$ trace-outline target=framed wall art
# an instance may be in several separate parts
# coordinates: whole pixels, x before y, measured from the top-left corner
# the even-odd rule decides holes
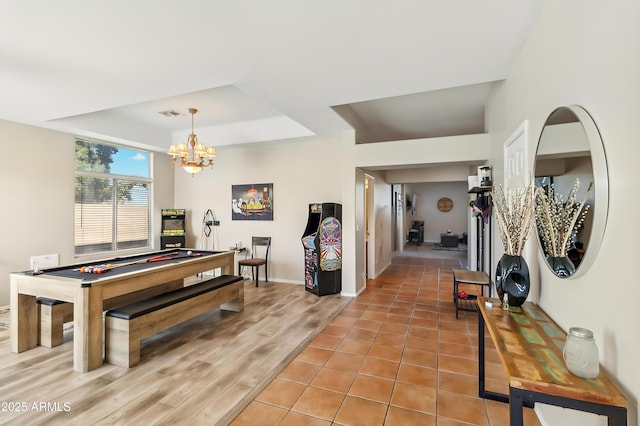
[[[255,183],[253,184],[232,185],[232,220],[273,220],[273,183]]]

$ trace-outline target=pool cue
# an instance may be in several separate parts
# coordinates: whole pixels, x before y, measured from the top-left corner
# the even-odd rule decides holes
[[[164,255],[157,256],[149,258],[141,259],[134,261],[124,263],[114,264],[109,268],[105,269],[113,269],[119,267],[127,266],[137,264],[167,260],[175,259],[177,257],[165,257],[168,256],[177,255],[179,252],[175,252],[171,253],[168,253]],[[77,268],[73,271],[78,271],[82,268]]]
[[[125,263],[119,264],[112,264],[112,266],[105,269],[111,269],[138,264],[140,264],[156,262],[167,260],[171,260],[176,258],[178,257],[168,257],[165,255],[163,256],[157,256],[153,257]]]
[[[158,262],[168,260],[173,260],[194,257],[198,257],[202,255],[201,253],[193,253],[190,255],[186,255],[171,257],[167,257],[166,255],[162,256],[158,256],[150,258],[145,261],[138,261],[129,263],[121,264],[115,264],[111,267],[105,269],[107,270],[112,269],[118,267],[127,266],[135,264]],[[174,253],[177,254],[179,253]]]
[[[202,255],[201,253],[193,253],[190,255],[184,255],[180,256],[168,257],[166,256],[177,255],[179,252],[175,252],[153,257],[125,263],[117,264],[113,264],[109,267],[102,268],[104,272],[121,267],[128,266],[136,264],[140,264],[156,262],[179,259],[194,257],[198,257]],[[73,271],[79,271],[83,268],[78,268]]]

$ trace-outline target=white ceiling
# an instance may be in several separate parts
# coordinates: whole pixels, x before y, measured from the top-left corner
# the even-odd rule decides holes
[[[113,0],[106,2],[79,0],[0,0],[0,118],[139,145],[165,152],[170,143],[185,140],[191,125],[188,107],[199,108],[194,125],[200,141],[215,146],[320,135],[329,137],[355,127],[358,143],[484,132],[484,107],[492,83],[504,79],[542,7],[543,0],[516,1],[510,0],[393,0],[270,0],[181,0]],[[169,109],[185,115],[168,118],[158,113]]]

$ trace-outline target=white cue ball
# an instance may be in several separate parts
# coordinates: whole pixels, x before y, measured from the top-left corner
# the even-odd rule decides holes
[[[192,255],[192,251],[188,250],[190,251],[187,251],[187,255]]]

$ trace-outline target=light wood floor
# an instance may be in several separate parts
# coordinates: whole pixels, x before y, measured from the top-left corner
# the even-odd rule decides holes
[[[0,424],[35,424],[228,425],[358,425],[461,425],[507,426],[509,405],[477,398],[477,314],[463,312],[456,321],[452,297],[452,268],[463,268],[466,260],[436,259],[401,256],[377,279],[368,281],[366,292],[353,300],[336,296],[315,297],[299,286],[269,283],[256,289],[250,281],[245,281],[246,310],[240,314],[215,311],[143,341],[142,363],[131,370],[107,365],[85,375],[72,371],[72,343],[68,334],[64,345],[51,349],[40,347],[21,354],[10,354],[8,329],[0,329],[0,403],[27,403],[27,413],[0,412]],[[487,388],[505,393],[508,383],[496,352],[487,338]],[[525,426],[540,426],[533,410],[525,409]]]
[[[153,424],[164,425],[187,424],[227,424],[275,378],[287,365],[352,299],[335,295],[318,297],[304,290],[303,286],[277,283],[261,283],[258,289],[248,279],[245,283],[245,309],[242,313],[225,312],[217,309],[143,341],[141,364],[131,369],[106,364],[96,370],[84,374],[73,371],[72,353],[73,349],[72,333],[66,333],[64,344],[55,348],[38,347],[20,354],[10,353],[10,331],[0,327],[0,424],[62,424],[66,425],[113,424]]]

